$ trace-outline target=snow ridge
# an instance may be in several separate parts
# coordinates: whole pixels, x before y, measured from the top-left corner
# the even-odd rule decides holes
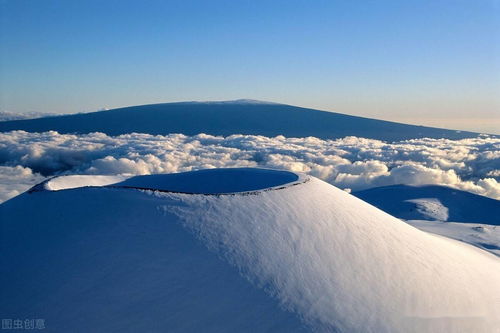
[[[495,306],[500,298],[500,288],[496,282],[500,277],[500,263],[497,258],[474,247],[422,232],[323,182],[313,178],[311,182],[281,191],[267,192],[255,197],[246,198],[244,202],[238,197],[224,197],[180,196],[181,205],[163,205],[165,212],[176,214],[183,224],[215,251],[235,265],[251,280],[277,297],[283,305],[299,314],[315,330],[350,332],[435,332],[459,330],[485,332],[498,327],[499,310]]]

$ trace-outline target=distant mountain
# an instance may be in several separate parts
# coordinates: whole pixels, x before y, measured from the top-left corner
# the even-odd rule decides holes
[[[220,102],[188,102],[157,104],[127,107],[104,111],[27,120],[0,122],[0,132],[15,130],[23,130],[31,132],[39,132],[53,130],[63,133],[80,133],[101,132],[111,135],[117,135],[134,132],[161,135],[173,133],[182,133],[188,135],[203,133],[214,135],[248,134],[270,136],[283,135],[289,137],[303,137],[312,136],[324,139],[333,139],[349,136],[355,136],[388,141],[395,141],[423,137],[457,139],[476,137],[478,133],[450,130],[397,123],[281,104],[248,100]]]
[[[407,220],[435,220],[474,223],[474,222],[495,225],[500,225],[500,201],[482,196],[444,186],[433,185],[423,186],[393,185],[391,186],[379,187],[356,192],[353,192],[354,195],[363,200],[394,216]]]

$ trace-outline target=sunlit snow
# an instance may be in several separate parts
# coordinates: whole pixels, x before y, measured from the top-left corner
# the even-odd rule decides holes
[[[97,326],[104,331],[188,330],[219,331],[296,331],[300,330],[360,332],[491,332],[499,328],[500,264],[499,258],[475,246],[422,231],[316,178],[304,175],[296,176],[289,182],[277,172],[277,182],[262,181],[258,191],[216,195],[172,193],[164,186],[161,191],[137,189],[151,187],[147,177],[136,177],[132,188],[119,183],[76,188],[70,182],[83,180],[74,177],[60,180],[68,189],[51,190],[47,188],[24,194],[1,205],[2,237],[0,284],[2,295],[0,310],[10,317],[34,313],[45,316],[56,330],[66,330],[75,326],[87,331]],[[276,171],[244,169],[239,172],[257,183]],[[169,187],[185,184],[189,177],[187,173],[179,184],[166,182]],[[160,184],[162,175],[154,176]],[[297,183],[294,179],[309,179]],[[219,169],[218,176],[227,172]]]

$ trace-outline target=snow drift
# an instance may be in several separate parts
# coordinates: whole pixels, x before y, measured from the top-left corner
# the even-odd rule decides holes
[[[491,332],[500,327],[500,263],[497,257],[473,246],[418,230],[341,190],[313,177],[288,172],[253,169],[224,169],[177,175],[162,175],[135,177],[110,183],[110,179],[94,180],[91,175],[77,179],[77,189],[71,179],[56,178],[26,193],[0,205],[1,231],[0,311],[4,317],[27,317],[46,318],[46,327],[59,331],[282,331],[286,332],[304,330],[354,332]],[[202,188],[204,179],[215,186],[219,183],[231,184],[231,188]],[[194,187],[209,194],[188,194]],[[250,184],[259,184],[259,190],[243,184]]]

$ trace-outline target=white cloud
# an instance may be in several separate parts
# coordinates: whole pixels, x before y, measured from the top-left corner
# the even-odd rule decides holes
[[[20,194],[36,184],[43,181],[44,177],[38,174],[34,174],[30,168],[25,168],[19,165],[14,167],[0,166],[0,203]]]
[[[308,173],[342,188],[348,188],[354,191],[372,187],[395,184],[438,184],[450,186],[499,199],[500,195],[500,139],[485,137],[453,141],[442,139],[419,139],[390,143],[377,140],[351,137],[335,140],[323,140],[311,137],[303,138],[270,137],[246,135],[235,135],[220,137],[203,134],[192,136],[177,134],[162,136],[135,133],[112,137],[101,133],[79,135],[61,134],[53,131],[42,133],[30,133],[22,131],[0,133],[0,166],[18,171],[13,175],[0,178],[1,200],[18,193],[41,179],[39,173],[47,176],[55,174],[142,174],[179,172],[207,168],[246,166],[268,167]],[[22,170],[30,170],[32,177],[24,175]]]

